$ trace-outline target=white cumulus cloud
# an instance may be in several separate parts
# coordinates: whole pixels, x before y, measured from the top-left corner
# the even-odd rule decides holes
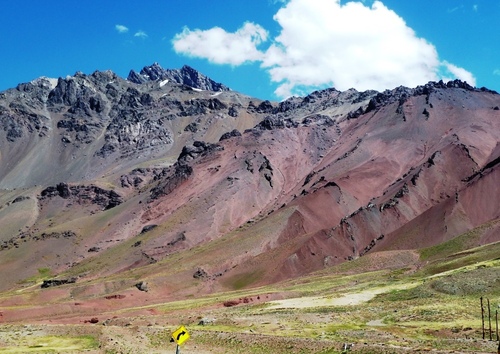
[[[248,22],[234,33],[230,33],[219,27],[215,27],[208,30],[204,30],[184,28],[183,32],[176,35],[173,40],[173,45],[176,52],[185,54],[194,57],[198,57],[205,58],[214,63],[221,64],[240,65],[248,61],[263,60],[263,53],[257,49],[258,45],[267,40],[268,32],[259,25]]]
[[[120,33],[125,33],[129,31],[129,30],[126,26],[118,24],[116,26],[115,24],[115,29]]]
[[[451,79],[454,77],[466,82],[471,85],[474,86],[476,85],[476,81],[474,76],[471,73],[464,69],[456,66],[456,65],[446,62],[448,61],[443,61],[442,64],[444,66],[445,70],[451,73],[452,78],[449,79]],[[447,73],[443,74],[443,78],[446,78],[446,74]]]
[[[147,33],[141,30],[137,32],[133,35],[135,36],[133,37],[146,38],[148,37]]]
[[[468,71],[453,64],[440,60],[436,48],[426,40],[417,36],[404,20],[380,1],[376,1],[370,6],[356,0],[342,4],[339,0],[288,0],[273,17],[281,28],[279,35],[272,39],[266,49],[259,48],[268,40],[269,33],[258,24],[246,23],[238,31],[231,33],[217,27],[206,30],[191,30],[187,28],[175,36],[172,42],[176,52],[184,55],[205,58],[214,63],[221,64],[239,65],[246,62],[260,62],[262,68],[268,71],[272,81],[278,84],[276,95],[283,97],[303,93],[302,90],[330,86],[343,90],[353,87],[359,90],[372,89],[380,90],[389,89],[402,85],[413,87],[420,84],[446,78],[445,74],[475,84],[474,76]]]
[[[381,90],[401,85],[413,86],[436,79],[435,70],[439,62],[435,47],[423,39],[417,37],[412,29],[407,26],[402,18],[377,1],[370,8],[358,2],[350,2],[342,6],[339,1],[327,0],[292,0],[273,17],[283,29],[269,49],[262,65],[269,69],[272,80],[282,84],[278,89],[281,96],[293,93],[287,92],[287,88],[300,85],[307,86],[316,86],[331,84],[342,90],[353,87],[360,90],[369,89]]]

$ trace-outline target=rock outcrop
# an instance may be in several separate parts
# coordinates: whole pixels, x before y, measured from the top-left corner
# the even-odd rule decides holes
[[[77,279],[73,277],[74,278],[62,279],[56,279],[44,280],[41,286],[41,288],[47,288],[69,284],[75,283]]]
[[[105,210],[115,207],[123,202],[122,198],[119,194],[112,190],[106,190],[94,185],[86,186],[71,186],[65,183],[60,183],[56,186],[47,187],[40,194],[40,199],[42,200],[57,197],[68,199],[70,198],[78,204],[95,204],[100,206]]]
[[[152,65],[146,66],[138,73],[133,70],[131,70],[127,78],[130,81],[139,84],[151,81],[156,81],[163,82],[167,80],[180,84],[186,85],[190,87],[202,90],[215,91],[229,91],[230,89],[225,85],[216,82],[192,68],[186,65],[179,69],[164,69],[157,63],[153,63]]]

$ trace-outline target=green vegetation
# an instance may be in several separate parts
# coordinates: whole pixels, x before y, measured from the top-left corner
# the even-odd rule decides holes
[[[497,220],[487,223],[467,232],[448,241],[437,245],[420,250],[421,259],[425,261],[427,260],[440,259],[461,252],[469,250],[477,246],[481,235],[488,229],[499,223],[500,221]],[[488,246],[490,246],[494,248],[500,246],[497,244],[493,244]]]
[[[256,282],[261,279],[265,272],[261,270],[250,273],[242,274],[237,277],[237,278],[233,280],[233,282],[232,286],[234,290],[238,290],[242,289],[247,288]]]
[[[23,280],[18,283],[22,284],[35,284],[42,281],[47,279],[53,276],[53,274],[50,268],[44,268],[46,267],[42,268],[38,268],[38,274],[35,275]]]
[[[500,259],[498,256],[500,253],[500,242],[492,244],[448,255],[447,257],[441,258],[431,262],[422,270],[423,274],[428,275],[433,275],[456,270],[461,269],[461,271],[467,271],[473,268],[481,266],[482,267],[497,267]]]
[[[357,293],[374,291],[374,298],[351,305],[318,305],[302,308],[270,308],[266,306],[249,304],[230,308],[217,313],[227,319],[246,318],[244,321],[220,320],[217,324],[203,328],[202,343],[216,347],[224,345],[228,352],[267,353],[298,353],[305,352],[300,346],[288,347],[276,344],[291,343],[295,340],[312,340],[316,344],[326,346],[308,352],[323,353],[341,353],[338,343],[355,343],[355,353],[386,353],[387,345],[404,350],[416,349],[426,351],[433,349],[469,352],[495,350],[495,343],[481,340],[481,324],[479,296],[488,296],[495,307],[500,300],[500,280],[498,276],[500,269],[500,243],[492,244],[467,250],[470,242],[460,238],[450,241],[445,245],[424,250],[422,258],[431,262],[417,271],[408,269],[385,270],[355,274],[357,269],[363,269],[368,261],[362,258],[337,267],[336,271],[324,272],[272,286],[261,288],[262,291],[284,291],[292,297],[297,297],[298,304],[309,301],[305,296],[324,299],[326,304],[343,295],[355,297]],[[250,344],[245,341],[254,335],[265,335],[275,339],[275,343]],[[207,332],[233,334],[235,339],[223,344],[220,340]]]
[[[233,276],[225,285],[236,290],[200,296],[194,292],[184,294],[184,300],[163,303],[145,302],[138,306],[119,309],[105,314],[112,321],[106,326],[85,327],[95,329],[93,337],[63,335],[15,336],[20,345],[16,346],[13,341],[2,341],[2,326],[0,326],[0,353],[14,353],[82,351],[97,347],[97,337],[105,345],[100,349],[105,353],[155,353],[165,349],[169,342],[172,327],[185,323],[192,337],[183,348],[188,352],[249,353],[343,353],[343,343],[354,343],[353,353],[387,353],[387,348],[396,353],[437,350],[464,352],[492,352],[496,349],[494,341],[482,340],[479,296],[490,299],[492,310],[500,303],[500,242],[472,249],[474,235],[469,234],[441,245],[422,250],[420,262],[417,253],[413,251],[403,254],[414,257],[402,268],[373,268],[375,262],[391,257],[393,253],[381,254],[377,260],[369,255],[307,276],[267,286],[251,288],[253,284],[266,274],[257,272]],[[204,253],[216,249],[233,237],[239,236],[235,233],[215,242],[173,256],[161,262],[167,270],[171,264],[177,264],[185,276],[178,280],[210,285],[210,280],[193,280],[192,271],[194,262],[191,258],[204,257]],[[128,287],[138,278],[148,274],[148,266],[130,272],[88,282],[72,289],[71,294],[76,297],[88,286],[98,284],[109,289]],[[119,247],[131,247],[131,241],[104,253],[107,257],[117,259],[125,250]],[[41,268],[38,272],[37,279],[50,276],[51,269]],[[152,312],[155,317],[136,315]],[[202,318],[208,318],[207,323],[199,323]],[[4,307],[0,310],[8,311],[14,308]],[[35,294],[27,290],[25,296]],[[153,233],[142,238],[154,237]],[[162,327],[167,322],[169,327]]]
[[[57,336],[32,336],[27,333],[28,335],[20,337],[18,343],[16,344],[4,347],[0,347],[0,353],[13,353],[50,353],[73,352],[77,352],[95,349],[99,348],[99,342],[92,336],[65,337]]]
[[[52,273],[50,269],[51,268],[40,268],[39,267],[38,272],[40,276],[40,277],[45,278],[49,277],[53,274]]]

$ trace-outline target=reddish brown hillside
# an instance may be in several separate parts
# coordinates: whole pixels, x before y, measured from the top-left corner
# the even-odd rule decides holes
[[[6,128],[0,132],[2,150],[0,184],[4,189],[0,197],[0,270],[3,275],[0,290],[28,287],[35,303],[100,298],[118,292],[134,292],[138,281],[148,281],[150,294],[156,301],[274,282],[295,277],[383,250],[412,250],[443,243],[482,225],[484,231],[474,242],[479,245],[500,240],[496,221],[500,220],[499,175],[500,147],[500,95],[485,89],[475,89],[462,82],[432,83],[413,89],[401,87],[384,93],[328,90],[315,92],[304,98],[293,98],[280,103],[262,102],[231,91],[217,92],[195,90],[179,83],[127,82],[108,72],[59,80],[56,88],[41,80],[4,93],[0,118]],[[40,290],[40,281],[49,279],[71,281],[60,288]],[[15,296],[2,305],[22,305],[26,299]],[[68,312],[81,311],[72,305]],[[142,293],[136,301],[146,301]]]

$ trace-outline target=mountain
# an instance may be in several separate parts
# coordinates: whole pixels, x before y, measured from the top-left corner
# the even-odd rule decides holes
[[[500,159],[500,96],[491,90],[474,88],[462,81],[433,82],[414,88],[399,87],[385,92],[326,89],[278,103],[252,98],[220,86],[206,85],[212,81],[188,67],[171,72],[154,64],[124,79],[109,71],[54,79],[41,78],[0,93],[0,251],[1,291],[36,285],[42,274],[49,274],[52,280],[46,286],[69,284],[57,290],[34,291],[30,301],[43,304],[76,298],[91,299],[129,290],[141,281],[148,284],[149,293],[157,302],[262,285],[302,276],[352,260],[389,251],[416,250],[443,243],[470,232],[470,247],[500,241],[499,163]],[[410,259],[395,259],[388,267],[415,266]],[[17,313],[13,318],[29,318],[29,313]],[[11,300],[21,307],[24,299]],[[73,316],[81,310],[71,306]]]
[[[77,73],[72,77],[53,79],[41,78],[2,93],[0,97],[1,130],[0,141],[3,156],[0,162],[0,188],[11,188],[41,184],[47,185],[62,181],[75,182],[83,180],[91,180],[109,168],[109,161],[120,161],[119,168],[136,164],[138,159],[146,161],[173,149],[171,158],[177,157],[185,136],[189,139],[215,133],[217,140],[225,130],[250,128],[260,119],[242,112],[243,119],[233,119],[244,106],[248,105],[249,98],[232,92],[225,93],[226,100],[223,104],[216,96],[220,93],[195,92],[208,85],[221,88],[201,74],[193,74],[192,69],[182,69],[182,74],[186,71],[190,73],[181,84],[155,82],[149,85],[139,85],[121,78],[111,72],[96,72],[90,75]],[[197,78],[202,86],[187,86],[185,81],[193,85],[192,77]],[[215,123],[201,125],[202,120]],[[178,135],[178,143],[174,144],[174,135]],[[160,69],[154,65],[147,70]],[[232,119],[222,119],[224,115]]]
[[[215,91],[231,91],[228,87],[220,83],[218,83],[194,69],[186,65],[179,69],[164,69],[157,63],[153,63],[152,65],[144,67],[139,74],[133,70],[130,71],[127,80],[139,84],[154,81],[165,83],[169,81],[190,86],[197,89]]]

